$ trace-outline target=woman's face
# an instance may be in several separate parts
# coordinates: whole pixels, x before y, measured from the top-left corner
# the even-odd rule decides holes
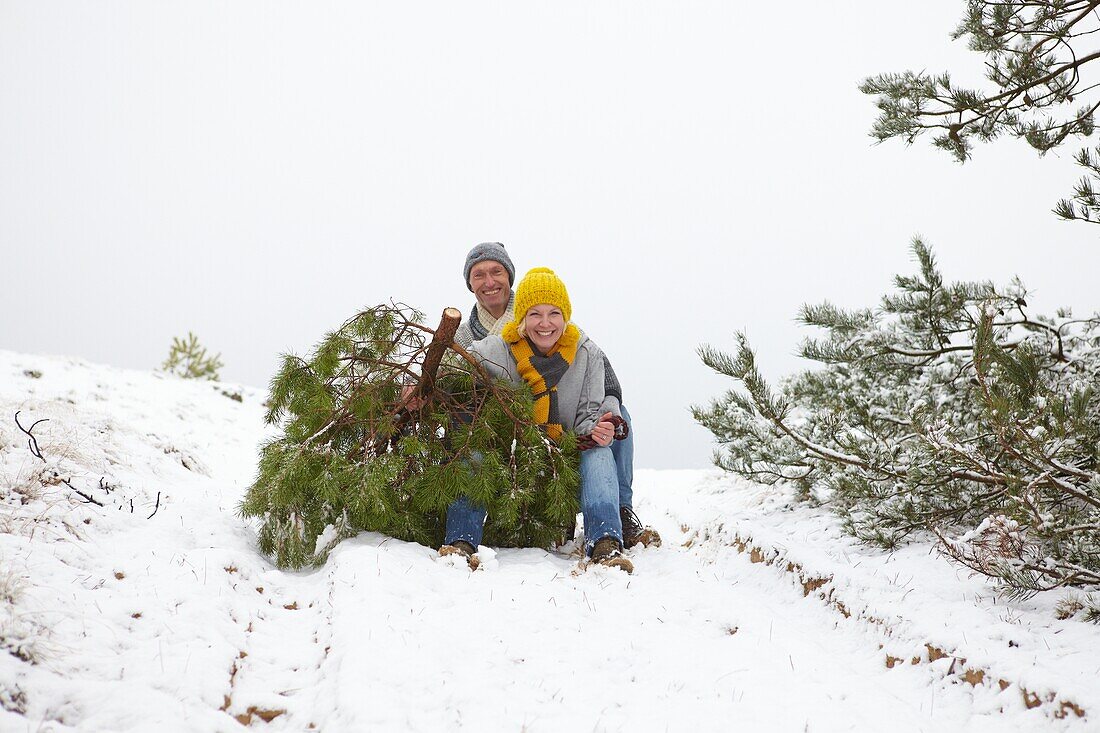
[[[527,336],[541,352],[546,353],[554,346],[563,334],[565,327],[565,320],[561,310],[555,306],[547,304],[541,304],[532,307],[527,311],[524,321]]]

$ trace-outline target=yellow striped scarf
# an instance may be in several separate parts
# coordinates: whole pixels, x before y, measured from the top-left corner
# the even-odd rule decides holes
[[[558,381],[575,359],[580,336],[579,329],[571,323],[567,325],[561,337],[548,354],[543,355],[536,350],[528,339],[520,336],[515,323],[511,322],[505,326],[501,335],[516,361],[519,374],[529,386],[534,398],[534,416],[537,422],[544,425],[550,438],[557,441],[564,432],[561,422],[550,422],[551,419],[561,420],[557,413],[556,395]]]

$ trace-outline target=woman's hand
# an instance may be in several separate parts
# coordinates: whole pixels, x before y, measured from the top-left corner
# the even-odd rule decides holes
[[[599,420],[590,434],[592,438],[599,446],[606,447],[610,445],[614,439],[615,432],[615,428],[614,424],[611,420],[613,413],[607,411]]]

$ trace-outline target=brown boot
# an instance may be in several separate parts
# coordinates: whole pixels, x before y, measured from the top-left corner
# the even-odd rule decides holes
[[[661,543],[660,535],[650,527],[643,527],[638,517],[630,507],[620,506],[620,515],[622,526],[624,547],[630,548],[640,544],[646,547],[659,547]]]
[[[619,542],[612,537],[608,536],[597,541],[591,553],[591,562],[623,570],[629,574],[633,572],[633,565],[630,560],[622,556]]]
[[[461,540],[456,540],[455,543],[442,545],[439,551],[439,556],[444,557],[451,555],[461,555],[465,558],[471,571],[476,570],[480,564],[480,560],[476,553],[476,549],[468,542]]]

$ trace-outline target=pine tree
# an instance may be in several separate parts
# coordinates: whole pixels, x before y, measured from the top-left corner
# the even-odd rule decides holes
[[[846,530],[861,540],[891,549],[915,533],[931,533],[950,557],[999,580],[1005,592],[1023,594],[1065,586],[1100,585],[1100,398],[1093,389],[1100,372],[1100,318],[1078,320],[1061,311],[1055,319],[1030,315],[1021,283],[1000,290],[987,282],[944,284],[931,251],[917,239],[912,246],[920,272],[895,278],[895,291],[885,296],[878,308],[847,312],[828,303],[802,307],[800,322],[825,330],[825,338],[804,340],[799,353],[824,366],[792,376],[774,392],[756,367],[755,355],[742,333],[733,357],[705,345],[699,352],[705,364],[743,385],[704,407],[694,407],[695,418],[714,433],[722,447],[714,456],[718,466],[763,483],[787,482],[797,486],[803,500],[825,502],[842,517]]]
[[[259,534],[260,549],[273,556],[279,566],[294,568],[322,563],[336,543],[361,531],[376,531],[404,540],[437,546],[442,541],[447,506],[463,494],[488,509],[484,542],[498,546],[547,546],[559,539],[577,517],[579,478],[575,436],[567,435],[559,444],[549,440],[534,420],[529,389],[491,380],[470,356],[452,343],[422,407],[410,411],[401,386],[417,381],[429,350],[432,330],[422,324],[422,314],[400,305],[381,305],[360,312],[322,340],[308,360],[288,354],[271,385],[267,422],[282,426],[282,434],[262,447],[257,477],[240,507],[243,516],[263,518]]]
[[[926,133],[933,134],[933,144],[963,163],[971,157],[975,142],[989,142],[1005,135],[1023,140],[1042,155],[1070,140],[1091,136],[1095,128],[1095,113],[1100,104],[1086,66],[1100,59],[1100,52],[1089,46],[1100,27],[1100,2],[1088,0],[967,0],[964,15],[951,38],[965,38],[970,49],[982,55],[986,82],[983,89],[957,86],[948,73],[933,75],[923,71],[881,74],[864,80],[859,90],[875,97],[879,113],[870,132],[879,142],[898,137],[910,144]],[[1095,199],[1093,181],[1100,181],[1092,154],[1086,148],[1077,154],[1077,162],[1088,171],[1077,187],[1072,200],[1061,200],[1053,210],[1061,218],[1100,222],[1100,207]]]
[[[201,346],[197,338],[193,333],[189,332],[186,339],[174,338],[167,358],[161,367],[163,371],[185,379],[203,379],[215,381],[220,380],[218,371],[223,365],[218,354],[208,357],[206,348]]]

